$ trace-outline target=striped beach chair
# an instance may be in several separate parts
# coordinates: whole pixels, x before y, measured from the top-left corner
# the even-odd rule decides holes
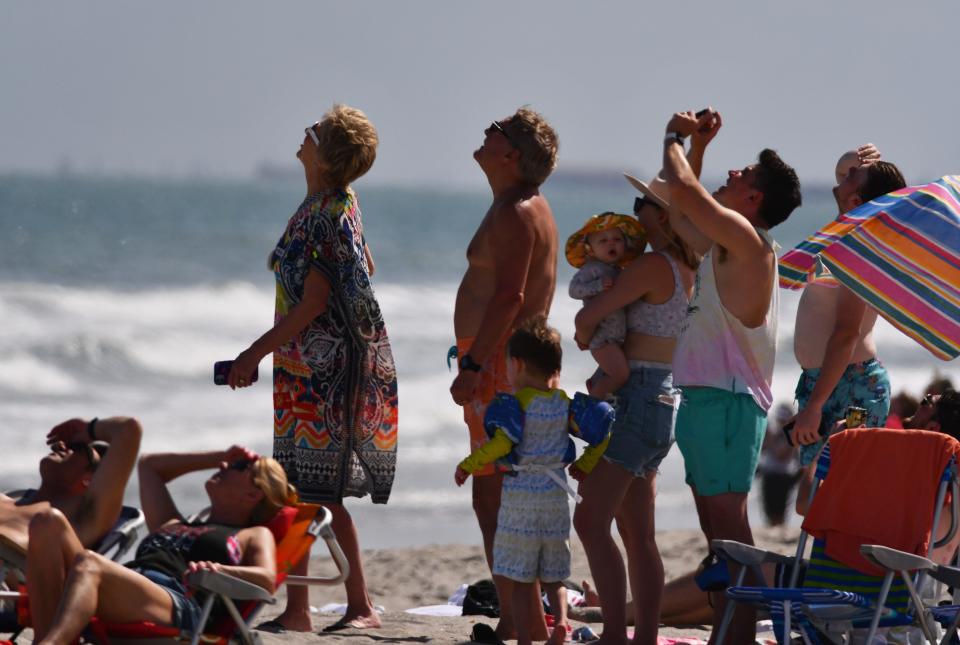
[[[891,532],[890,528],[910,524],[919,512],[930,519],[926,526],[926,543],[910,545],[927,556],[932,549],[951,540],[956,530],[958,494],[956,455],[960,453],[960,444],[948,436],[930,432],[856,429],[843,432],[845,463],[831,465],[831,447],[840,435],[831,439],[818,461],[814,499],[793,559],[744,545],[722,541],[714,542],[715,551],[743,565],[735,584],[726,591],[731,602],[718,632],[718,642],[723,642],[735,603],[747,603],[767,610],[773,620],[777,642],[786,644],[795,630],[808,642],[849,642],[854,630],[866,630],[868,644],[879,628],[918,624],[931,644],[935,642],[916,588],[920,577],[934,565],[916,553],[896,554],[895,545],[882,543]],[[886,485],[910,487],[925,479],[925,488],[936,493],[914,503],[889,504],[875,512],[858,508],[859,513],[876,517],[857,526],[860,559],[853,567],[845,551],[843,561],[829,554],[831,541],[845,545],[850,541],[831,527],[810,522],[812,514],[823,519],[825,510],[834,512],[845,507],[857,493],[837,487],[857,478],[857,473],[838,474],[845,468],[867,468],[855,458],[858,441],[865,447],[888,443],[896,448],[894,459],[872,466],[879,471],[869,473],[867,480],[890,475]],[[790,573],[785,586],[744,586],[747,570],[752,570],[757,580],[764,580],[759,566],[768,561],[788,565]],[[948,490],[952,490],[951,531],[935,545],[930,533],[938,524]],[[808,529],[816,534],[802,582],[799,563],[810,535]],[[945,453],[934,473],[930,471],[930,455]],[[833,474],[834,486],[825,485]]]

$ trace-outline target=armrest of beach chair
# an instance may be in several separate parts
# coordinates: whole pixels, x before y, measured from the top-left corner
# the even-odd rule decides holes
[[[929,571],[929,575],[935,579],[948,585],[956,589],[960,586],[960,568],[954,566],[944,565],[936,565]]]
[[[913,605],[916,619],[930,643],[935,643],[929,620],[930,616],[929,609],[923,602],[917,590],[918,585],[912,578],[909,572],[916,571],[926,572],[934,576],[937,565],[927,558],[880,545],[861,545],[860,552],[867,561],[888,571],[877,604],[882,604],[886,599],[894,575],[898,573],[905,583]],[[871,622],[869,636],[873,637],[880,622],[880,612],[879,607]]]
[[[861,545],[860,551],[864,558],[873,564],[885,569],[899,572],[921,570],[931,570],[936,567],[935,563],[924,557],[879,545]]]
[[[191,586],[235,600],[253,600],[273,604],[277,601],[270,592],[257,585],[225,573],[204,570],[192,573],[185,578]]]
[[[322,508],[312,522],[308,530],[313,537],[321,537],[327,545],[328,550],[338,569],[339,574],[335,576],[297,576],[293,575],[287,576],[285,583],[289,585],[335,585],[343,583],[349,575],[350,568],[345,555],[337,541],[332,528],[332,515],[328,509]]]
[[[762,564],[767,563],[791,565],[795,556],[789,556],[761,549],[754,546],[730,540],[711,540],[711,549],[725,559],[743,565],[754,567],[758,567]]]
[[[211,614],[215,598],[219,598],[231,617],[239,641],[245,645],[254,645],[259,642],[258,637],[252,633],[236,604],[237,601],[250,601],[268,604],[276,604],[276,599],[273,594],[259,586],[222,572],[198,571],[187,576],[186,580],[192,587],[205,590],[209,592],[201,608],[201,615],[197,622],[197,626],[190,640],[191,645],[199,645]]]
[[[752,570],[757,579],[757,584],[762,587],[767,587],[761,565],[767,563],[781,565],[785,571],[789,567],[794,568],[796,557],[780,554],[735,541],[714,539],[710,544],[712,550],[720,557],[726,561],[742,565],[735,582],[732,587],[740,587],[745,583],[747,570]],[[735,602],[728,602],[725,608],[718,631],[718,642],[723,642],[732,619],[735,606]],[[779,584],[780,576],[774,584]]]

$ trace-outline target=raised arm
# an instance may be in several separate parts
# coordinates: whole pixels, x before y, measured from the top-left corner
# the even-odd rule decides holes
[[[84,494],[84,502],[87,512],[77,517],[74,526],[78,537],[85,546],[92,546],[110,530],[119,516],[127,483],[136,461],[143,430],[137,420],[129,417],[112,417],[98,420],[71,419],[53,428],[48,435],[48,441],[103,441],[109,444],[109,449],[98,465]]]
[[[141,457],[138,465],[141,505],[145,515],[148,531],[153,532],[171,520],[182,520],[183,517],[177,508],[167,487],[167,483],[186,473],[216,468],[223,462],[230,462],[241,459],[256,459],[256,454],[241,446],[235,445],[224,451],[216,451],[181,453],[156,453],[146,454]]]
[[[723,121],[718,113],[713,113],[715,117],[702,127],[697,129],[691,136],[691,146],[686,156],[688,164],[695,177],[699,180],[702,171],[703,159],[706,148],[719,131]],[[701,256],[705,254],[713,244],[712,240],[703,233],[677,208],[672,205],[669,211],[671,226],[683,240]]]
[[[716,128],[721,126],[719,113],[705,113],[699,120],[690,112],[674,114],[667,126],[667,135],[664,140],[663,169],[665,179],[671,190],[671,207],[682,213],[706,238],[723,247],[734,257],[752,257],[765,252],[766,244],[751,224],[743,215],[723,206],[714,199],[701,184],[686,157],[681,143],[669,135],[673,133],[685,137],[708,125],[708,120],[716,117]],[[682,225],[678,230],[682,236],[687,231]],[[703,251],[702,246],[692,244],[699,253]],[[672,214],[671,224],[678,219]]]

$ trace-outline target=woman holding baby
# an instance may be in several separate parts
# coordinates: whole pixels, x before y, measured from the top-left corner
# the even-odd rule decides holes
[[[628,176],[628,180],[644,195],[635,200],[634,213],[647,238],[650,249],[625,266],[610,287],[590,299],[576,316],[576,339],[582,347],[588,346],[596,331],[608,317],[622,310],[627,328],[621,348],[630,372],[626,380],[615,392],[617,415],[606,451],[589,473],[574,471],[570,473],[579,480],[583,503],[577,506],[573,523],[583,544],[602,604],[605,637],[617,640],[626,638],[626,574],[622,558],[609,530],[614,518],[626,549],[635,617],[635,642],[655,642],[664,577],[663,566],[655,540],[654,509],[657,468],[674,442],[673,432],[680,391],[673,387],[671,362],[676,343],[692,292],[699,258],[670,227],[668,212],[668,192],[665,183],[654,180],[651,186]]]

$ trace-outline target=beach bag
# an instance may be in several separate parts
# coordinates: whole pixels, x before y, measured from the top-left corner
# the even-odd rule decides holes
[[[491,579],[483,579],[467,587],[463,603],[463,608],[462,615],[481,615],[493,618],[499,618],[499,603],[496,588]]]

